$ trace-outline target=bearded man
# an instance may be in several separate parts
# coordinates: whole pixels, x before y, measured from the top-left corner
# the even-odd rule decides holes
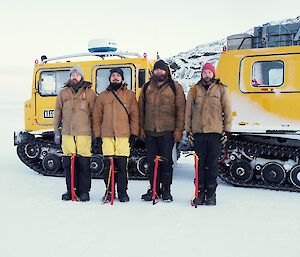
[[[185,97],[182,86],[175,82],[172,78],[168,65],[162,60],[155,62],[150,81],[143,86],[139,99],[140,121],[140,136],[144,139],[147,152],[147,157],[149,164],[149,177],[150,187],[146,194],[142,195],[142,199],[146,201],[152,201],[154,178],[154,159],[158,156],[162,157],[163,161],[159,163],[159,167],[156,182],[156,198],[161,198],[165,201],[173,201],[173,197],[171,194],[171,187],[173,175],[173,169],[172,150],[175,143],[181,140],[184,129]]]
[[[89,201],[90,198],[89,193],[91,186],[91,173],[90,169],[92,122],[91,118],[96,96],[96,94],[91,88],[91,83],[84,80],[84,72],[80,66],[74,66],[70,71],[70,77],[65,86],[60,92],[57,98],[54,116],[54,144],[61,144],[63,153],[62,164],[66,179],[67,192],[62,195],[62,200],[68,201],[72,199],[71,194],[71,155],[75,155],[75,168],[74,166],[75,188],[76,198],[82,201]]]

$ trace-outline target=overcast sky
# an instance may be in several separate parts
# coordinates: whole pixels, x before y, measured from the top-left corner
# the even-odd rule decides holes
[[[247,1],[229,0],[225,1],[213,0],[209,1],[191,0],[146,0],[109,0],[105,1],[99,0],[55,0],[47,1],[35,0],[11,1],[2,1],[0,12],[1,47],[0,66],[0,82],[11,83],[19,79],[14,77],[14,70],[20,69],[20,76],[25,76],[26,83],[30,82],[34,60],[44,54],[50,57],[66,54],[78,53],[87,51],[88,40],[95,38],[114,38],[117,42],[120,50],[126,50],[142,53],[147,52],[150,57],[154,58],[158,50],[161,57],[165,58],[193,48],[200,44],[220,39],[232,34],[243,32],[255,26],[271,21],[289,18],[294,18],[300,15],[300,1],[295,0],[275,1],[251,0]]]

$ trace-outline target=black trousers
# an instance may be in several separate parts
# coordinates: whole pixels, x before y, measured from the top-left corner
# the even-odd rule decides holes
[[[76,157],[77,161],[76,165],[77,169],[78,181],[77,189],[80,195],[82,193],[87,193],[90,191],[91,187],[91,178],[90,161],[90,157],[78,156]]]
[[[217,178],[219,170],[218,160],[221,153],[222,146],[220,141],[221,135],[217,133],[194,133],[194,149],[199,158],[198,164],[199,172],[199,189],[200,191],[204,190],[208,190],[215,191],[217,186]]]
[[[75,158],[75,170],[74,185],[76,189],[76,193],[80,196],[80,193],[87,193],[90,191],[91,187],[91,180],[90,161],[90,157],[85,157],[77,155]],[[66,181],[67,191],[71,193],[71,157],[69,156],[63,156],[62,161],[62,166],[64,170]]]
[[[154,169],[155,165],[154,161],[156,156],[160,156],[163,157],[163,161],[159,163],[158,173],[157,180],[157,190],[159,190],[161,182],[163,188],[169,188],[172,183],[173,169],[172,150],[174,145],[173,132],[169,132],[162,136],[151,136],[146,134],[146,140],[145,144],[147,152],[147,157],[149,164],[149,179],[151,187],[153,187],[154,173]]]

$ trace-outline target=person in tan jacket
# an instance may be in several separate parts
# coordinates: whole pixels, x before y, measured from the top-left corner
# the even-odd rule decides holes
[[[56,144],[61,144],[64,155],[62,161],[62,165],[64,169],[66,180],[67,192],[62,195],[62,200],[71,200],[71,155],[76,153],[75,178],[76,196],[82,201],[90,201],[89,193],[91,185],[90,159],[91,153],[91,116],[96,96],[95,92],[91,88],[91,83],[84,80],[84,73],[80,66],[74,66],[70,72],[70,79],[66,84],[57,97],[54,115],[54,127],[55,135],[54,140]]]
[[[173,171],[172,150],[175,143],[181,140],[184,127],[185,97],[182,87],[172,79],[168,65],[162,59],[155,63],[151,79],[143,87],[139,99],[141,137],[145,139],[145,143],[147,152],[147,157],[149,164],[149,176],[150,188],[146,194],[142,195],[143,200],[148,201],[152,201],[154,169],[154,160],[156,156],[164,157],[164,161],[159,164],[159,174],[156,185],[157,191],[157,195],[162,197],[164,201],[173,201],[170,189],[172,182]]]
[[[218,160],[221,153],[222,146],[221,142],[225,142],[231,129],[232,121],[230,92],[226,86],[222,84],[219,80],[215,78],[215,67],[210,63],[206,63],[203,67],[201,73],[201,80],[190,88],[187,99],[185,118],[185,128],[194,146],[194,150],[199,158],[198,164],[199,170],[199,181],[195,181],[199,186],[198,199],[193,199],[193,204],[198,205],[216,205],[216,193],[218,170]]]
[[[130,148],[133,147],[139,132],[139,114],[137,102],[135,94],[132,90],[127,89],[127,85],[124,81],[123,69],[119,68],[112,68],[110,71],[110,75],[109,79],[110,83],[106,90],[98,95],[93,112],[93,129],[95,140],[94,139],[95,149],[98,149],[99,153],[101,145],[104,157],[109,157],[114,156],[116,164],[117,172],[116,180],[117,186],[118,198],[120,202],[129,202],[129,197],[127,193],[127,186],[128,182],[127,177],[127,160],[130,154]],[[103,202],[109,202],[111,198],[111,189],[108,183],[109,179],[109,169],[104,169],[104,180],[107,188],[106,193],[103,198]],[[109,168],[109,162],[108,158],[105,158],[106,164]]]

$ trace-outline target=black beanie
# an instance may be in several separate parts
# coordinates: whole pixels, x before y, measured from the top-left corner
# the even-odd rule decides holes
[[[162,60],[158,60],[154,65],[153,71],[154,70],[158,68],[162,69],[162,70],[166,71],[167,74],[170,74],[170,71],[168,66],[167,63],[166,63]]]
[[[115,72],[121,75],[122,79],[123,80],[124,80],[124,76],[123,71],[121,68],[114,68],[110,69],[110,75],[109,80],[113,72],[114,73]]]

